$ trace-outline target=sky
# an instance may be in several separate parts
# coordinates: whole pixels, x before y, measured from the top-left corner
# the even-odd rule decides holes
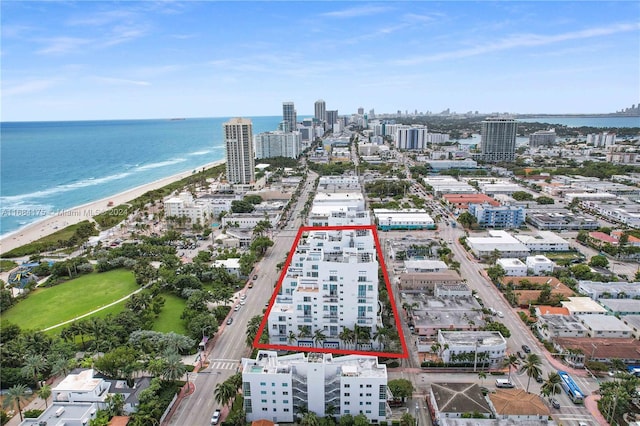
[[[34,121],[251,116],[282,115],[282,101],[294,101],[299,116],[313,115],[313,102],[324,98],[328,110],[338,110],[341,115],[355,113],[359,107],[379,113],[457,111],[528,113],[610,113],[640,103],[640,2],[561,1],[395,2],[185,1],[45,1],[4,0],[0,2],[1,46],[0,121]]]

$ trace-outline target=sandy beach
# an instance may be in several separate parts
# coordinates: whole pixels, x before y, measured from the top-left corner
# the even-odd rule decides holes
[[[116,206],[130,201],[151,190],[157,189],[194,174],[192,169],[143,185],[134,188],[94,202],[89,203],[59,212],[54,216],[47,217],[9,234],[0,239],[0,253],[4,253],[13,249],[34,241],[65,227],[88,219],[111,208],[107,205],[111,202]],[[216,166],[225,162],[224,159],[195,168],[199,171]]]

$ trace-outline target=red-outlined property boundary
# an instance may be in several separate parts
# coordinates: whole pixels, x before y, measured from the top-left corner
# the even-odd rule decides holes
[[[380,243],[375,225],[347,225],[345,226],[304,226],[299,229],[288,255],[284,266],[281,271],[277,284],[272,295],[266,311],[253,343],[253,348],[263,349],[293,351],[302,352],[315,352],[345,355],[362,355],[377,356],[391,358],[408,358],[409,354],[404,336],[396,303],[394,299],[392,290]],[[304,232],[313,231],[332,231],[335,230],[339,231],[346,230],[370,230],[373,236],[377,253],[379,265],[382,271],[389,299],[391,305],[400,342],[402,349],[401,353],[369,351],[362,351],[343,349],[325,348],[270,344],[260,343],[260,339],[268,322],[268,317],[283,283],[299,242]]]

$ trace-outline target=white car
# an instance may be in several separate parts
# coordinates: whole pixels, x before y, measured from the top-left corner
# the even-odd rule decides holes
[[[234,307],[234,311],[239,311],[241,307],[241,305],[237,305]]]
[[[245,299],[241,300],[237,306],[244,305],[245,305],[246,301],[244,300]]]

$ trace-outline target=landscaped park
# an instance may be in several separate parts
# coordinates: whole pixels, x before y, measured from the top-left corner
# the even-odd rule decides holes
[[[18,325],[21,329],[41,330],[78,317],[101,308],[126,296],[141,288],[136,284],[133,272],[128,270],[118,269],[101,273],[91,273],[52,287],[44,288],[38,288],[31,292],[27,298],[18,303],[2,314],[2,320]],[[115,313],[122,309],[124,301],[99,312],[102,317],[106,312]]]

